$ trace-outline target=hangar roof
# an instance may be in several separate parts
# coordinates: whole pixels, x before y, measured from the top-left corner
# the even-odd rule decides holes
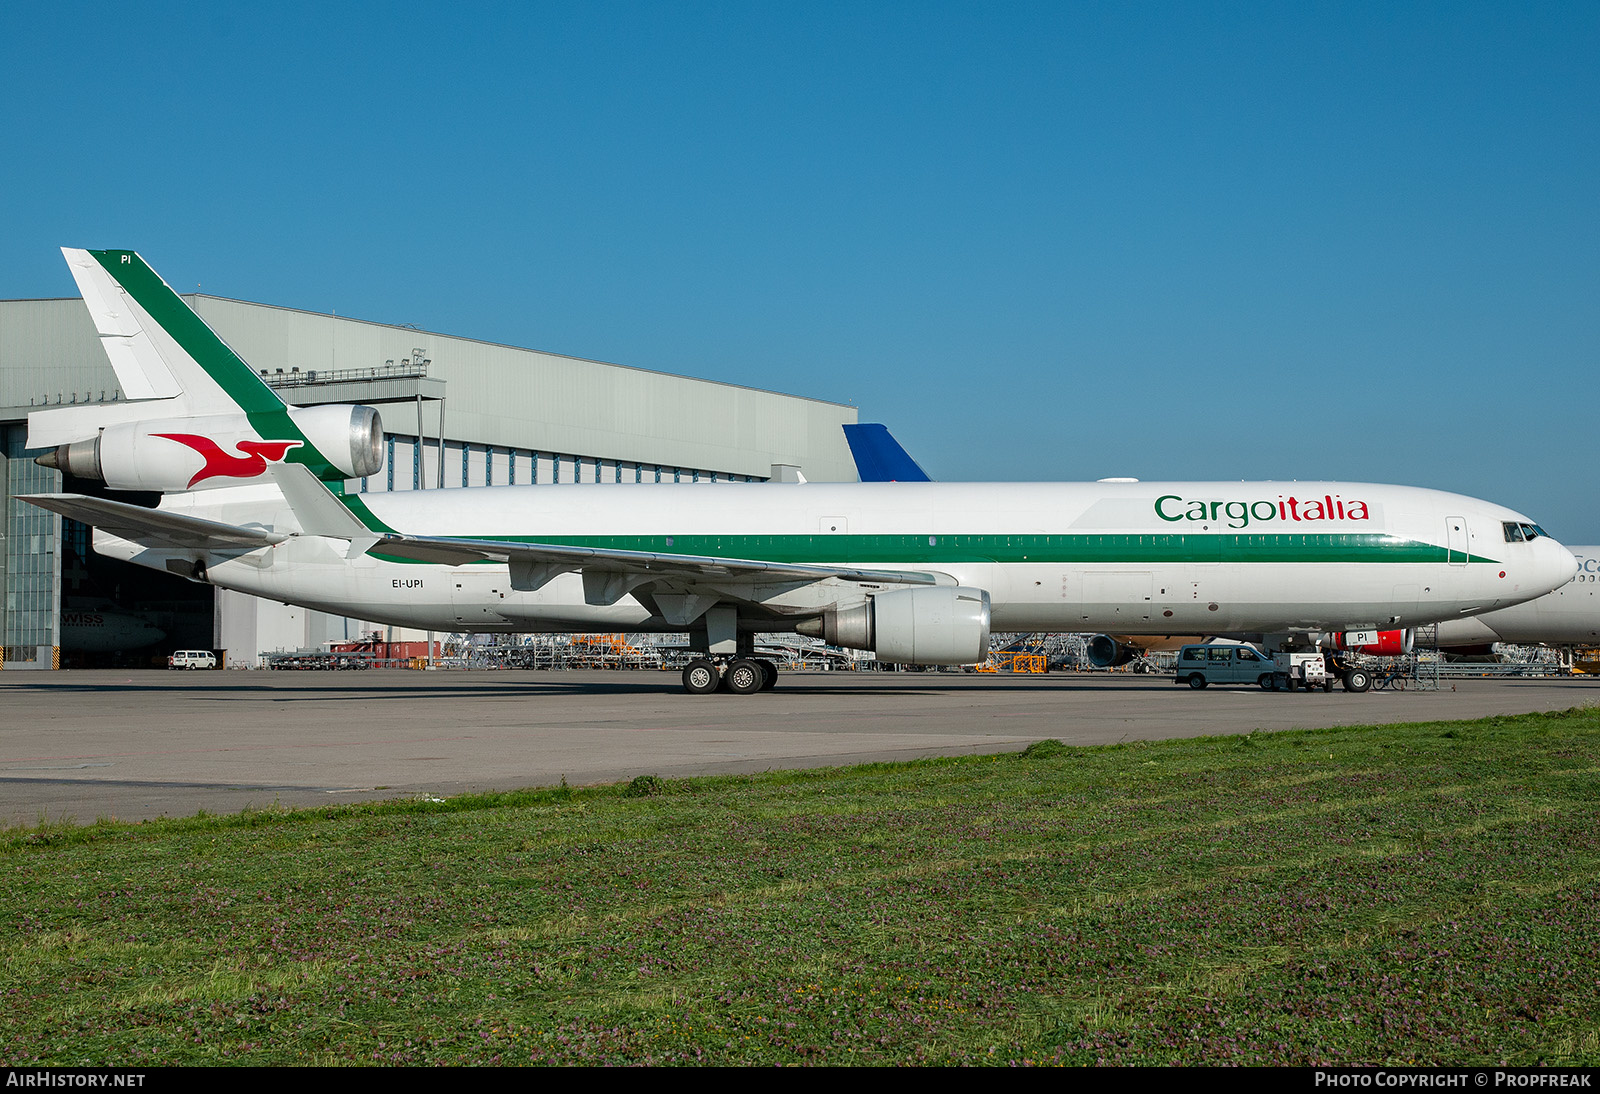
[[[840,425],[857,422],[856,408],[836,403],[356,319],[199,294],[182,296],[251,366],[271,372],[337,373],[344,384],[286,387],[285,400],[306,403],[381,398],[444,397],[446,437],[469,443],[578,454],[622,461],[700,468],[764,478],[774,463],[799,465],[812,480],[853,481],[857,475]],[[119,399],[117,383],[80,299],[0,301],[0,419],[19,420],[31,406]],[[416,432],[415,416],[393,407],[383,415],[389,432]],[[431,407],[423,419],[429,438],[437,436],[437,410]],[[395,367],[420,355],[428,364]]]

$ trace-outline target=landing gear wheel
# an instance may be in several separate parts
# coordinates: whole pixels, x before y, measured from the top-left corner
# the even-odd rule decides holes
[[[728,690],[736,694],[747,695],[760,691],[765,681],[765,675],[760,665],[755,660],[740,658],[730,664],[724,677],[724,682]]]
[[[1197,690],[1207,687],[1207,680],[1202,674],[1196,673],[1188,677],[1188,683],[1191,688]]]
[[[698,695],[709,694],[718,690],[722,681],[717,667],[713,662],[703,659],[694,659],[686,666],[682,676],[684,689],[689,693]]]
[[[1372,685],[1372,678],[1369,672],[1363,669],[1351,669],[1344,675],[1343,684],[1346,691],[1360,693],[1368,691]]]
[[[764,658],[755,662],[761,666],[763,674],[763,682],[760,690],[772,690],[778,682],[778,669],[774,663]]]

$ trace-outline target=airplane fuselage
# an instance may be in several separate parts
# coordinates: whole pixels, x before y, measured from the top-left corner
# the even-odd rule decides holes
[[[955,584],[988,590],[994,629],[1012,631],[1109,631],[1128,634],[1283,632],[1403,626],[1494,610],[1540,595],[1572,574],[1572,557],[1552,539],[1508,543],[1501,524],[1528,519],[1498,505],[1439,491],[1371,483],[1259,483],[975,484],[956,483],[545,485],[360,494],[345,503],[376,531],[817,564],[846,564],[931,573]],[[278,545],[204,559],[206,578],[219,586],[377,622],[456,631],[685,630],[626,593],[606,603],[577,573],[564,573],[535,588],[518,588],[507,564],[441,565],[346,554],[346,542],[296,535]],[[860,601],[873,587],[829,581],[728,589],[742,630],[780,630],[828,605]],[[268,485],[169,495],[162,508],[229,524],[294,529],[294,516]],[[97,531],[96,549],[161,569],[177,551],[155,551]],[[715,590],[714,575],[696,583]]]

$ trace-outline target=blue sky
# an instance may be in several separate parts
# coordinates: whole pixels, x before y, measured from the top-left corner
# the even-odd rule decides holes
[[[1600,4],[723,4],[12,5],[0,25],[0,87],[7,154],[0,158],[0,298],[74,295],[59,245],[136,248],[177,288],[341,314],[854,403],[865,421],[885,421],[935,477],[949,479],[1242,478],[1379,480],[1446,488],[1516,506],[1571,543],[1600,543],[1593,474],[1600,312]]]

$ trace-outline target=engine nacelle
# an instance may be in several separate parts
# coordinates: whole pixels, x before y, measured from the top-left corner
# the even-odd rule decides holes
[[[897,663],[967,665],[980,663],[988,657],[991,611],[989,593],[973,587],[941,586],[930,588],[905,589],[879,594],[858,607],[826,612],[821,618],[800,623],[797,632],[821,638],[833,645],[873,651],[880,660]]]
[[[266,475],[268,465],[281,462],[306,443],[298,438],[263,439],[243,413],[118,423],[104,428],[93,438],[61,446],[37,461],[81,478],[104,481],[112,489],[175,492],[254,482]],[[344,478],[358,478],[376,474],[384,465],[382,422],[376,409],[357,405],[329,405],[287,410],[293,424]]]
[[[1142,651],[1137,647],[1124,643],[1120,643],[1110,635],[1098,634],[1091,638],[1087,645],[1086,654],[1090,664],[1098,668],[1111,668],[1126,664],[1140,656]]]
[[[1336,649],[1379,656],[1399,656],[1411,653],[1416,631],[1409,629],[1380,631],[1346,631],[1333,636],[1332,645]]]

